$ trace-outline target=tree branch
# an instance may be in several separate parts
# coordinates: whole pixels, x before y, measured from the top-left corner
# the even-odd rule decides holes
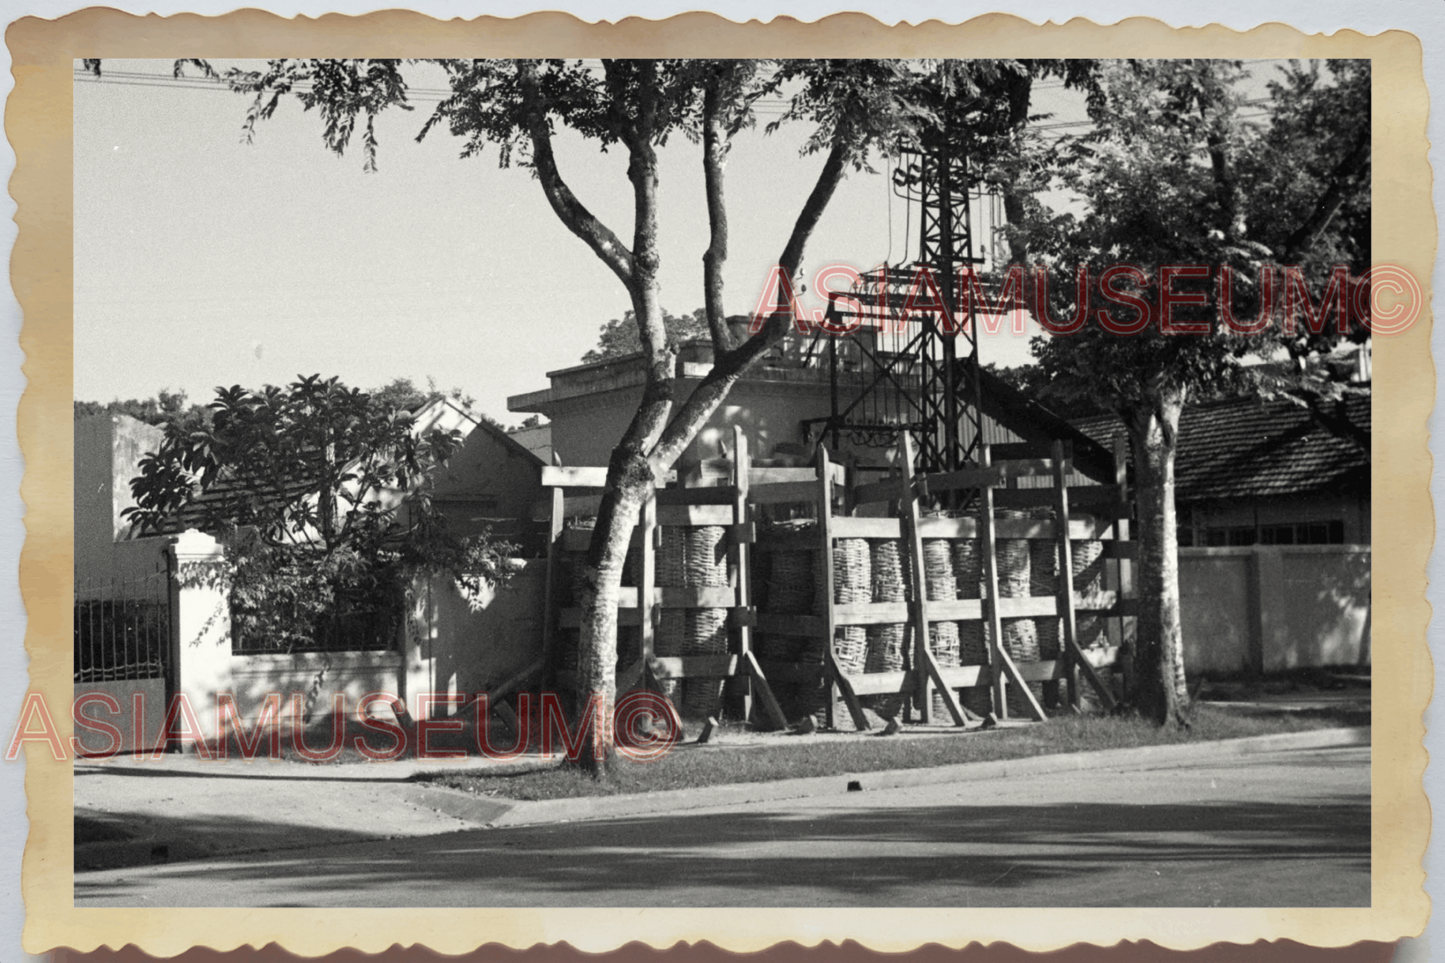
[[[525,124],[532,147],[533,165],[551,207],[565,226],[588,245],[625,285],[632,285],[634,269],[632,252],[600,221],[581,202],[562,178],[556,166],[546,108],[542,100],[535,61],[523,61],[518,64],[518,75],[525,111]]]
[[[690,396],[663,431],[649,458],[656,470],[662,470],[671,465],[712,414],[744,372],[771,347],[783,338],[792,325],[787,315],[774,314],[765,324],[762,330],[736,347],[716,357],[712,369]],[[844,175],[851,136],[848,125],[841,121],[834,133],[831,149],[817,180],[796,221],[779,263],[780,268],[790,276],[797,272],[807,243]]]
[[[722,298],[724,284],[721,270],[727,258],[728,223],[724,195],[724,170],[729,144],[722,117],[722,97],[720,88],[726,66],[718,63],[709,73],[704,93],[703,110],[703,157],[706,198],[710,231],[709,245],[703,256],[705,311],[715,355],[720,355],[733,347],[727,328]]]
[[[1342,205],[1352,183],[1364,170],[1370,159],[1370,125],[1363,125],[1351,149],[1335,168],[1328,186],[1317,202],[1311,216],[1292,233],[1286,242],[1281,260],[1286,264],[1295,264],[1306,255]]]

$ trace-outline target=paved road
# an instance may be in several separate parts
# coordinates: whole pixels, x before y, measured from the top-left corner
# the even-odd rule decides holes
[[[746,810],[696,810],[673,816],[460,832],[430,837],[338,844],[252,857],[76,874],[76,906],[824,906],[1369,906],[1370,793],[1368,748],[1263,754],[1192,769],[1060,774],[879,791],[765,804]]]

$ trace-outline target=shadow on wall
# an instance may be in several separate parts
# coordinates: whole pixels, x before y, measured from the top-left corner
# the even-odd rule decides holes
[[[1285,554],[1283,560],[1289,644],[1284,652],[1265,652],[1266,669],[1332,665],[1370,665],[1371,556],[1367,550],[1347,551],[1336,553]]]
[[[487,587],[472,597],[449,576],[418,577],[413,590],[414,599],[407,618],[405,666],[407,697],[413,711],[417,711],[415,692],[475,693],[498,685],[539,658],[542,651],[542,623],[546,560],[516,560],[513,574],[504,584]]]

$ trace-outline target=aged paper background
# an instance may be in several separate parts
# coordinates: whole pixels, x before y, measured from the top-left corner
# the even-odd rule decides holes
[[[1282,24],[1240,33],[1222,27],[1176,30],[1141,18],[1105,28],[1085,21],[1038,27],[1008,16],[986,16],[958,26],[883,27],[869,17],[842,15],[814,24],[741,25],[702,13],[665,21],[592,26],[563,13],[446,23],[404,12],[289,22],[254,10],[226,17],[137,18],[109,10],[90,10],[54,21],[20,20],[8,32],[16,84],[5,125],[18,159],[11,191],[20,206],[11,280],[24,312],[27,390],[20,408],[19,435],[27,469],[22,491],[28,513],[21,581],[27,607],[31,686],[55,706],[68,705],[72,552],[71,425],[71,85],[75,58],[309,56],[692,56],[1371,57],[1374,71],[1374,253],[1377,260],[1410,270],[1429,295],[1436,234],[1425,134],[1427,105],[1419,42],[1409,34],[1306,36]],[[315,910],[73,909],[70,766],[28,752],[26,783],[31,831],[23,869],[27,950],[136,943],[154,955],[171,955],[197,943],[221,949],[277,941],[296,952],[316,954],[347,945],[373,952],[400,941],[455,954],[489,940],[518,945],[566,939],[583,950],[604,950],[638,938],[657,945],[706,938],[733,950],[750,950],[782,940],[856,939],[876,949],[900,950],[926,942],[1008,941],[1028,949],[1145,938],[1176,948],[1284,937],[1323,946],[1417,934],[1428,913],[1420,861],[1429,835],[1421,719],[1433,676],[1425,644],[1424,571],[1432,535],[1425,425],[1435,396],[1428,308],[1407,334],[1377,340],[1374,433],[1374,671],[1372,905],[1370,909],[1106,910],[636,910],[329,910],[320,926]]]

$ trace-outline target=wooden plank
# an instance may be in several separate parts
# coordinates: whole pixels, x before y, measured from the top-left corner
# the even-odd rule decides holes
[[[834,626],[846,626],[903,623],[910,621],[910,612],[908,604],[903,602],[891,603],[859,603],[837,604],[834,609]]]
[[[750,489],[750,500],[757,505],[802,503],[815,503],[819,497],[820,481],[815,480],[803,482],[787,482],[755,486]]]
[[[724,677],[735,671],[737,662],[735,656],[727,655],[708,655],[704,656],[678,656],[654,657],[647,665],[657,679],[672,679],[710,677]]]
[[[1059,603],[1056,596],[1030,596],[1022,597],[1001,598],[997,600],[996,610],[1000,618],[1036,618],[1057,616]]]
[[[608,470],[606,466],[572,466],[551,465],[543,467],[541,474],[541,485],[545,487],[601,489],[606,488],[606,478]],[[661,474],[654,484],[660,488],[676,481],[677,473],[671,470]]]
[[[675,488],[659,490],[656,495],[659,506],[665,505],[672,506],[714,505],[731,506],[736,494],[733,486],[717,486],[705,488]]]
[[[1056,534],[1055,522],[1051,520],[1016,518],[1016,519],[995,519],[995,534],[997,538],[1052,540]],[[1073,518],[1070,522],[1070,539],[1083,540],[1104,538],[1115,522],[1111,519],[1092,516],[1087,519]]]
[[[849,679],[855,693],[859,696],[900,693],[907,694],[915,684],[910,671],[897,670],[893,671],[850,675]]]
[[[825,619],[821,616],[786,613],[760,612],[756,616],[758,630],[773,635],[815,638],[820,637],[825,629]]]
[[[676,587],[662,587],[655,590],[655,601],[659,606],[670,609],[687,608],[734,608],[737,604],[736,590],[730,586],[703,586],[686,588]]]
[[[899,500],[901,496],[900,485],[904,483],[898,477],[890,477],[878,482],[867,483],[854,487],[852,496],[854,503],[858,505],[882,502],[894,502]]]
[[[591,467],[551,465],[543,467],[541,474],[541,485],[548,487],[604,488],[606,483],[607,467]]]
[[[936,600],[929,603],[929,618],[932,622],[947,621],[969,621],[982,620],[985,616],[982,599],[953,599],[951,600]]]
[[[929,517],[920,519],[919,528],[921,536],[925,538],[970,539],[979,537],[978,520],[971,518]]]
[[[728,525],[733,523],[734,512],[730,504],[689,505],[685,504],[659,504],[656,509],[658,526],[684,526]]]
[[[767,677],[774,682],[795,682],[810,683],[815,681],[826,672],[826,667],[820,663],[796,663],[759,660],[760,669],[765,672]]]
[[[1008,477],[998,465],[987,468],[976,468],[934,473],[917,476],[914,482],[921,494],[1003,485]]]
[[[835,538],[869,538],[894,539],[902,537],[900,520],[896,518],[879,518],[837,517],[832,520]]]

